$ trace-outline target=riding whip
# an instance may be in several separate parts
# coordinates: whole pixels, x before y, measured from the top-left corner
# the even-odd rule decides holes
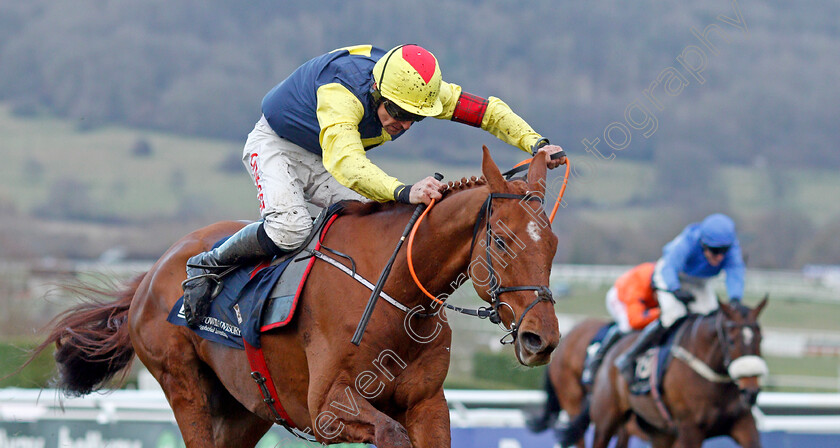
[[[376,285],[370,297],[356,330],[351,340],[354,345],[358,346],[360,343],[373,311],[376,303],[387,279],[394,261],[403,243],[420,215],[426,209],[426,204],[420,203],[416,208],[405,228],[390,259],[381,273]],[[443,180],[443,175],[439,173],[435,173],[434,177],[439,181]]]

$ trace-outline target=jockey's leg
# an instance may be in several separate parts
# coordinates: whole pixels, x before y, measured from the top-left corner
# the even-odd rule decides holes
[[[635,360],[637,356],[649,348],[654,342],[658,341],[668,328],[677,320],[687,314],[686,306],[676,298],[672,293],[668,291],[663,279],[662,272],[664,262],[660,259],[656,264],[653,277],[653,285],[657,291],[657,297],[660,308],[660,318],[647,325],[629,348],[616,359],[614,364],[630,383],[632,379],[635,367]]]
[[[221,280],[216,276],[224,269],[260,259],[278,255],[283,253],[267,236],[262,222],[255,222],[246,226],[230,237],[220,246],[210,251],[201,253],[190,258],[187,262],[187,280],[183,283],[185,301],[184,306],[187,323],[191,326],[197,326],[209,311],[210,302],[221,290]]]
[[[581,377],[582,384],[592,384],[595,373],[600,366],[605,355],[611,346],[622,337],[624,333],[619,329],[618,325],[612,325],[601,342],[597,350],[592,356],[587,358]]]
[[[645,327],[634,342],[626,351],[616,358],[615,363],[616,368],[623,373],[629,384],[631,382],[634,374],[636,357],[637,357],[651,346],[658,341],[667,329],[659,320],[655,320]]]
[[[250,224],[231,237],[217,249],[196,255],[188,260],[187,279],[184,283],[185,297],[185,315],[190,326],[197,326],[209,310],[210,301],[220,292],[220,280],[213,276],[228,267],[286,253],[299,247],[308,235],[312,227],[312,222],[304,200],[303,183],[298,177],[297,158],[287,150],[289,146],[298,147],[275,135],[263,116],[248,137],[243,152],[243,161],[257,189],[257,199],[264,222]]]
[[[692,313],[704,315],[716,310],[720,307],[710,278],[701,278],[697,277],[681,276],[681,283],[685,286],[688,291],[694,295],[694,300],[688,306],[688,310]]]
[[[665,283],[662,271],[664,267],[664,263],[661,258],[656,264],[653,277],[653,285],[657,292],[657,299],[659,303],[660,311],[660,320],[664,327],[668,328],[679,319],[686,315],[688,311],[685,305],[675,297],[673,293],[669,291],[669,286]]]

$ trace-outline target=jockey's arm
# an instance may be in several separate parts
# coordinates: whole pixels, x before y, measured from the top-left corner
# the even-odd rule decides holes
[[[516,147],[529,154],[535,154],[537,150],[545,151],[549,157],[555,153],[563,150],[560,146],[548,144],[548,140],[532,129],[528,123],[514,112],[509,106],[500,99],[492,96],[486,99],[462,91],[461,86],[451,83],[441,82],[440,99],[443,105],[443,110],[436,118],[460,122],[474,127],[478,127],[490,133],[506,143]],[[548,161],[548,168],[554,168],[565,162],[565,156],[559,159]]]
[[[658,318],[660,314],[660,310],[655,304],[655,294],[652,288],[649,274],[646,279],[640,279],[636,276],[630,278],[626,285],[626,289],[620,290],[621,297],[620,298],[625,304],[629,325],[634,329],[638,330],[643,328],[649,323]]]
[[[726,274],[726,287],[728,296],[730,301],[739,301],[743,298],[744,284],[745,267],[740,246],[737,242],[730,249],[727,254],[722,267]]]
[[[686,238],[684,234],[680,234],[675,241],[673,241],[664,247],[661,266],[658,264],[654,274],[654,282],[657,289],[673,292],[680,288],[681,284],[679,278],[679,273],[685,270],[687,260],[691,252],[691,242]]]
[[[658,307],[650,308],[644,303],[643,298],[638,298],[632,300],[626,304],[626,308],[629,325],[635,330],[643,329],[649,323],[659,318],[660,314],[660,310]]]
[[[358,128],[364,114],[364,107],[358,99],[342,85],[335,83],[321,86],[317,92],[317,115],[321,131],[319,137],[322,150],[322,159],[325,169],[343,185],[372,200],[383,202],[396,200],[399,188],[406,186],[397,179],[388,175],[367,158]]]

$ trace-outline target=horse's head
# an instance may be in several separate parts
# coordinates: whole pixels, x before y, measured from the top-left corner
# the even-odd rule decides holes
[[[717,332],[724,351],[724,362],[731,378],[735,380],[741,393],[741,397],[745,404],[751,406],[755,404],[760,388],[759,378],[768,373],[767,365],[761,357],[760,345],[762,340],[761,331],[758,321],[758,317],[767,303],[768,297],[766,296],[753,310],[741,304],[730,304],[720,303],[720,313],[717,325]]]
[[[530,165],[526,180],[506,181],[484,146],[482,171],[490,191],[483,205],[475,226],[469,274],[480,297],[492,305],[495,314],[490,318],[509,332],[502,343],[514,343],[517,358],[523,365],[534,366],[547,363],[560,338],[553,298],[548,287],[550,271],[558,240],[543,209],[543,200],[546,184],[546,160],[543,153],[538,153]]]

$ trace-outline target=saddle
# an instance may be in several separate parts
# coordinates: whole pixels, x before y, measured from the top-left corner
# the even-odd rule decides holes
[[[693,318],[683,317],[672,325],[662,337],[659,343],[640,354],[636,359],[636,366],[633,379],[629,385],[630,393],[636,395],[645,395],[653,393],[657,397],[661,395],[663,378],[673,356],[672,349],[675,342],[679,340],[683,330]]]
[[[244,265],[236,268],[226,275],[221,293],[213,300],[209,314],[197,328],[190,328],[186,323],[183,305],[183,295],[174,305],[167,318],[170,323],[187,327],[203,338],[237,349],[246,349],[242,339],[254,348],[260,348],[260,333],[287,325],[292,321],[299,297],[315,258],[311,255],[300,255],[304,252],[310,253],[320,247],[320,239],[315,236],[325,234],[330,223],[343,209],[343,203],[337,203],[321,212],[313,224],[313,229],[306,241],[297,251],[264,263]],[[226,238],[222,238],[214,247],[223,243]]]

